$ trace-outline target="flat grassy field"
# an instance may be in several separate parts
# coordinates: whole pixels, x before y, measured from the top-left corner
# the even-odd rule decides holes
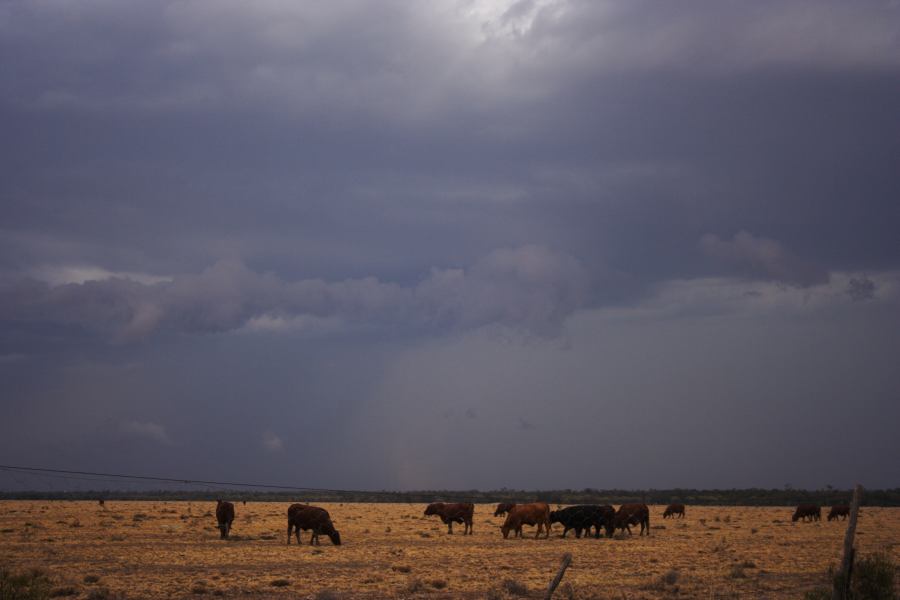
[[[798,598],[811,588],[826,585],[826,569],[839,560],[846,522],[791,523],[792,507],[688,507],[684,520],[662,520],[663,506],[651,506],[652,535],[595,539],[559,538],[562,529],[557,523],[549,539],[533,540],[533,528],[526,527],[526,539],[502,539],[492,505],[476,505],[474,536],[449,535],[437,517],[423,517],[424,504],[320,504],[330,512],[344,544],[336,548],[322,535],[322,546],[310,547],[306,532],[303,546],[285,546],[287,503],[237,503],[231,541],[220,540],[214,517],[215,502],[107,502],[103,508],[95,502],[57,501],[0,501],[0,567],[17,571],[39,568],[49,575],[55,592],[73,598],[194,598],[207,596],[231,598],[486,598],[541,597],[566,551],[574,559],[555,598]],[[900,563],[900,508],[863,508],[856,539],[861,555],[883,550]]]

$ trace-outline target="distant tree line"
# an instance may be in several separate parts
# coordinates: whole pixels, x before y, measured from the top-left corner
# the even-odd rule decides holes
[[[588,488],[580,490],[519,490],[505,489],[489,491],[467,490],[462,491],[430,490],[402,492],[390,491],[342,491],[276,492],[251,490],[149,491],[100,490],[94,491],[30,491],[0,492],[0,500],[141,500],[164,501],[210,501],[219,498],[235,501],[306,502],[426,503],[439,500],[455,500],[479,503],[546,501],[552,504],[620,504],[631,502],[644,502],[650,504],[665,504],[676,502],[692,505],[787,506],[802,503],[814,503],[826,506],[850,502],[852,490],[827,489],[823,490],[800,490],[787,487],[783,489],[748,489],[702,490],[698,489],[602,490]],[[862,504],[866,506],[900,506],[900,488],[865,491]]]

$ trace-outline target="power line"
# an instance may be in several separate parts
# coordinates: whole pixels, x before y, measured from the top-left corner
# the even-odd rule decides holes
[[[343,494],[390,494],[394,492],[321,488],[240,482],[228,482],[208,480],[150,476],[115,473],[109,473],[43,468],[8,465],[0,465],[0,469],[15,472],[22,472],[38,474],[45,473],[94,477],[112,478],[105,481],[137,480],[184,484],[224,486],[247,488],[259,488],[276,489],[289,491]]]

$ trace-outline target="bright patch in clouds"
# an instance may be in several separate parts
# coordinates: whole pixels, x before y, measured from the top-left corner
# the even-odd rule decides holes
[[[264,449],[270,452],[279,452],[283,450],[284,444],[282,439],[276,434],[270,431],[267,431],[263,433],[261,442]]]
[[[54,286],[69,284],[81,284],[91,281],[102,281],[115,278],[131,280],[146,285],[173,281],[170,277],[158,276],[144,273],[111,271],[97,266],[54,266],[46,265],[34,269],[31,274],[37,279]]]
[[[129,420],[120,423],[120,431],[127,436],[149,440],[162,445],[172,445],[173,442],[162,425],[152,422],[144,422],[133,420]]]

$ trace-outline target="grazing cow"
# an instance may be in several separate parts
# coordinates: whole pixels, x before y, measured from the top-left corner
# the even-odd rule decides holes
[[[464,523],[464,535],[473,533],[473,522],[474,504],[470,503],[446,503],[440,502],[429,504],[425,510],[424,516],[439,515],[444,524],[448,524],[448,534],[452,534],[452,525],[454,522],[459,523]]]
[[[827,520],[829,521],[836,520],[840,517],[842,517],[844,521],[849,516],[850,508],[848,505],[834,505],[831,509],[828,515]]]
[[[235,517],[234,505],[230,502],[219,500],[217,500],[216,517],[221,539],[228,539],[232,523]]]
[[[796,510],[792,517],[792,522],[795,522],[801,519],[811,521],[821,521],[821,508],[815,504],[799,504]]]
[[[601,526],[605,529],[608,537],[612,535],[615,510],[611,505],[581,505],[570,507],[556,511],[551,511],[549,518],[550,524],[559,522],[565,527],[561,537],[565,538],[568,531],[574,528],[576,537],[580,539],[583,529],[586,537],[590,535],[592,526],[596,529],[594,537],[599,539]]]
[[[505,521],[501,528],[505,540],[510,531],[514,531],[514,536],[523,537],[522,530],[523,525],[537,525],[536,540],[540,535],[542,528],[546,528],[546,533],[545,537],[549,537],[550,529],[550,512],[549,505],[544,502],[538,502],[536,503],[515,505],[508,513]]]
[[[646,504],[640,503],[622,504],[614,517],[614,524],[615,528],[628,531],[629,535],[632,535],[630,528],[631,525],[640,525],[641,529],[639,535],[643,535],[646,530],[646,535],[650,535],[649,509]]]
[[[673,503],[673,504],[668,505],[663,514],[664,519],[671,517],[674,519],[676,515],[680,518],[684,518],[685,514],[685,508],[684,504]]]
[[[98,499],[98,502],[99,506],[105,506],[105,502],[104,499]]]
[[[517,505],[514,503],[499,503],[496,508],[494,515],[495,517],[504,515],[508,513],[512,508]]]
[[[326,534],[334,545],[341,545],[340,533],[335,529],[327,511],[321,508],[303,504],[292,504],[288,510],[288,519],[287,542],[289,546],[292,532],[296,532],[297,543],[301,544],[300,530],[312,530],[310,545],[319,545],[319,534]]]

